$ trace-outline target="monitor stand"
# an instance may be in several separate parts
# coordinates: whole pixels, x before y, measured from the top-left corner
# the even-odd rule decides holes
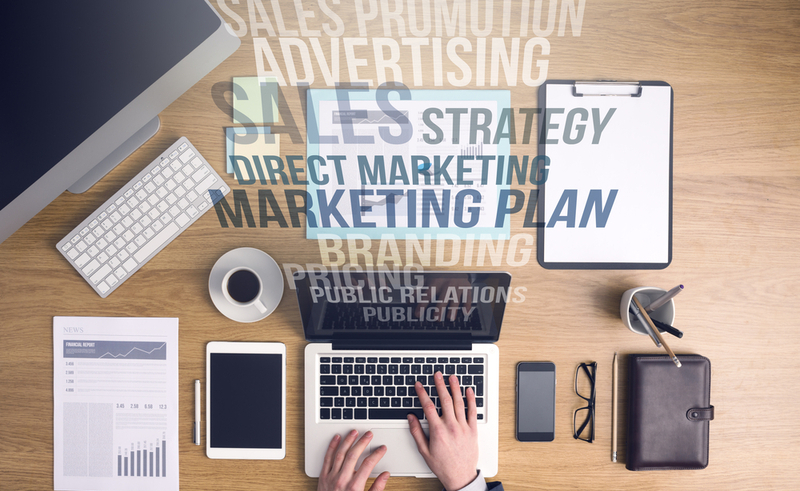
[[[160,119],[156,116],[127,140],[111,153],[71,186],[67,189],[72,193],[82,193],[86,191],[137,149],[157,133],[160,126]]]

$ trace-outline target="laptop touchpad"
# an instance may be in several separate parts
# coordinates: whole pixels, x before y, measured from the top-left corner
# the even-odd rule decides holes
[[[376,428],[370,428],[374,435],[371,442],[369,452],[373,451],[382,445],[386,445],[387,452],[372,472],[373,476],[387,470],[394,475],[401,475],[434,476],[417,449],[416,443],[407,428],[394,428],[390,429]]]

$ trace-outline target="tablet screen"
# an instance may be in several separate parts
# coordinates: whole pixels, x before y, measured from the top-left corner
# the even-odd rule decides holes
[[[280,449],[282,445],[282,355],[278,353],[210,353],[210,366],[210,448]]]

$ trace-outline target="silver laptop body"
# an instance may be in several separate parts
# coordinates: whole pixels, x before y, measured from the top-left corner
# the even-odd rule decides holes
[[[510,293],[510,274],[502,272],[389,272],[376,271],[358,274],[298,272],[294,278],[306,339],[310,341],[305,350],[305,471],[309,477],[318,477],[328,445],[335,434],[343,435],[355,428],[361,435],[369,430],[375,435],[361,459],[382,444],[389,450],[372,472],[373,478],[385,470],[396,476],[435,477],[423,460],[410,433],[406,415],[410,412],[418,416],[427,434],[428,427],[413,386],[414,381],[421,381],[438,407],[438,394],[432,389],[434,372],[455,373],[464,387],[472,387],[478,402],[479,467],[488,478],[498,471],[499,378],[499,349],[492,343],[497,340],[506,302]]]

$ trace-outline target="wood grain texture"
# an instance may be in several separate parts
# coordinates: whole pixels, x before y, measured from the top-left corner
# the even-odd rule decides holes
[[[800,117],[800,8],[795,0],[646,2],[641,0],[587,1],[580,36],[550,34],[549,79],[665,80],[674,87],[673,263],[664,271],[557,271],[541,269],[534,257],[523,267],[500,266],[513,274],[513,284],[526,287],[525,302],[509,305],[500,340],[501,362],[500,468],[497,477],[509,489],[790,489],[800,480],[796,456],[800,449],[800,328],[796,308],[800,294]],[[314,489],[317,483],[303,472],[304,439],[302,389],[288,391],[287,456],[282,461],[215,461],[205,458],[204,447],[191,445],[192,381],[205,375],[205,344],[211,340],[280,341],[287,345],[289,386],[302,388],[304,342],[296,300],[288,288],[276,312],[256,324],[238,324],[222,316],[211,303],[207,288],[209,270],[218,257],[232,248],[248,246],[263,249],[279,263],[320,263],[318,243],[304,239],[304,228],[221,227],[214,211],[208,213],[105,300],[98,297],[55,250],[55,243],[177,138],[187,136],[221,174],[225,160],[223,127],[231,125],[231,110],[223,110],[232,76],[256,75],[252,37],[249,30],[239,50],[162,113],[162,128],[156,136],[84,195],[63,194],[0,246],[0,313],[3,350],[0,356],[0,489],[39,490],[53,487],[52,316],[61,315],[180,317],[180,456],[182,490]],[[668,339],[676,353],[699,353],[711,359],[714,420],[711,424],[710,465],[706,470],[632,473],[624,469],[625,433],[619,439],[620,464],[610,463],[612,353],[620,352],[620,380],[623,387],[627,378],[626,354],[659,352],[648,338],[626,331],[618,317],[618,301],[624,290],[641,284],[669,288],[681,282],[687,289],[676,300],[676,325],[686,333],[683,339]],[[551,443],[522,443],[515,441],[515,366],[519,361],[551,360],[557,365],[556,440]],[[598,361],[596,442],[590,444],[572,439],[572,411],[582,403],[571,388],[575,367],[583,361]],[[295,116],[300,134],[305,136],[302,91],[284,87],[285,103]],[[437,481],[392,477],[387,490],[440,489]],[[536,107],[536,87],[510,86],[513,107]],[[337,9],[348,24],[346,36],[358,36],[351,4],[346,0]],[[305,155],[305,145],[282,134],[281,154]],[[523,227],[520,213],[512,218],[512,233],[536,233]],[[225,2],[247,20],[247,2]],[[625,430],[627,402],[621,390],[620,429]],[[368,37],[383,37],[380,21],[368,25]],[[405,83],[412,85],[411,61],[402,59]],[[283,189],[301,186],[268,186],[284,206]],[[536,150],[517,142],[511,153],[522,155]],[[436,88],[431,73],[424,72],[422,88]],[[359,69],[361,77],[377,79],[373,67]],[[287,29],[298,29],[295,15],[286,16]],[[501,15],[495,15],[493,34],[501,31]],[[341,79],[349,80],[342,54]],[[329,54],[329,38],[322,35],[323,50]],[[317,67],[315,87],[325,86]],[[274,51],[280,51],[277,39],[269,39]],[[255,204],[256,187],[247,191]],[[512,1],[515,17],[520,2]]]

